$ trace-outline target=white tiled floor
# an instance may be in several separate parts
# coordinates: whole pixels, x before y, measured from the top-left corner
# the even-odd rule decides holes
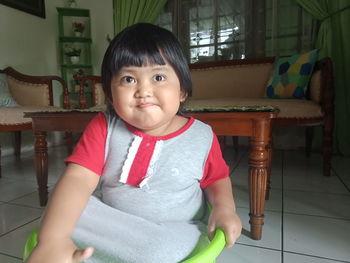
[[[302,151],[274,151],[272,172],[271,176],[272,184],[270,199],[266,204],[265,213],[265,222],[262,240],[258,241],[249,238],[249,204],[247,182],[247,149],[242,147],[237,155],[229,148],[224,154],[228,162],[233,163],[231,168],[234,191],[238,212],[243,222],[244,230],[236,245],[230,249],[224,249],[216,262],[221,263],[313,263],[350,262],[350,170],[349,166],[350,158],[335,156],[333,160],[332,176],[328,178],[322,176],[322,159],[320,154],[313,154],[307,159]],[[30,151],[22,154],[21,160],[17,160],[13,157],[2,157],[3,176],[0,180],[0,263],[20,263],[25,240],[31,230],[39,225],[39,218],[43,210],[38,204],[34,164],[34,156]],[[62,161],[66,154],[66,149],[62,147],[49,148],[49,186],[53,186],[63,171],[64,165]]]

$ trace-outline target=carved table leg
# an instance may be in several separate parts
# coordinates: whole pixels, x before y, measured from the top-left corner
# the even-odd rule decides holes
[[[253,135],[250,139],[251,147],[249,158],[249,183],[250,205],[250,210],[249,217],[250,215],[251,235],[252,239],[260,240],[262,236],[262,230],[264,222],[264,214],[265,198],[267,181],[267,177],[268,171],[267,172],[268,159],[269,155],[268,150],[270,133],[269,132],[270,124],[269,120],[255,120],[253,124]]]
[[[271,173],[272,157],[273,149],[272,142],[272,141],[271,138],[267,148],[268,152],[267,170],[267,180],[266,191],[265,200],[269,200],[271,187]]]
[[[48,194],[47,181],[48,183],[48,155],[46,137],[47,132],[40,132],[36,131],[35,134],[35,140],[36,170],[37,182],[39,187],[38,188],[39,193],[40,203],[41,206],[45,206],[47,204]]]

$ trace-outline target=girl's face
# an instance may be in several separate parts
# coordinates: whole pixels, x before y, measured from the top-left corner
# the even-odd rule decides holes
[[[131,66],[123,67],[119,73],[112,78],[111,87],[113,103],[114,108],[119,117],[131,125],[147,134],[156,135],[164,135],[179,128],[179,124],[181,117],[176,115],[180,105],[186,98],[185,94],[180,89],[180,82],[174,70],[169,64],[161,65],[152,65],[148,64],[141,67]]]

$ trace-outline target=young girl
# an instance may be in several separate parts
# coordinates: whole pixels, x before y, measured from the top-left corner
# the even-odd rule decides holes
[[[241,231],[241,222],[235,211],[231,185],[228,175],[228,168],[222,156],[217,139],[209,126],[195,119],[181,115],[181,108],[187,97],[191,95],[191,82],[189,69],[179,43],[171,32],[151,24],[141,23],[129,27],[116,36],[109,46],[104,57],[102,68],[102,78],[104,91],[112,107],[104,114],[100,113],[93,119],[84,132],[72,155],[65,160],[68,165],[64,174],[55,187],[42,221],[39,236],[39,243],[27,262],[34,263],[46,262],[55,263],[87,262],[102,263],[108,262],[167,263],[180,262],[189,256],[191,252],[207,235],[211,236],[217,227],[223,228],[227,241],[227,247],[231,247],[239,236]],[[207,223],[203,223],[207,209],[205,198],[212,205],[212,211]]]

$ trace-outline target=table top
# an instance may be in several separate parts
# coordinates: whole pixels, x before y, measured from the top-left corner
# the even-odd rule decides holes
[[[198,113],[215,112],[277,112],[278,108],[268,105],[264,105],[244,106],[239,105],[221,106],[211,106],[207,105],[209,106],[186,106],[184,110],[185,113],[190,113],[194,112]]]
[[[270,105],[243,106],[239,105],[223,106],[188,106],[188,105],[184,107],[183,112],[184,114],[199,113],[218,113],[241,112],[274,112],[278,113],[278,108]],[[104,111],[103,110],[91,109],[62,109],[60,110],[43,111],[29,112],[24,112],[24,117],[29,118],[36,116],[62,115],[63,114],[92,114]]]

